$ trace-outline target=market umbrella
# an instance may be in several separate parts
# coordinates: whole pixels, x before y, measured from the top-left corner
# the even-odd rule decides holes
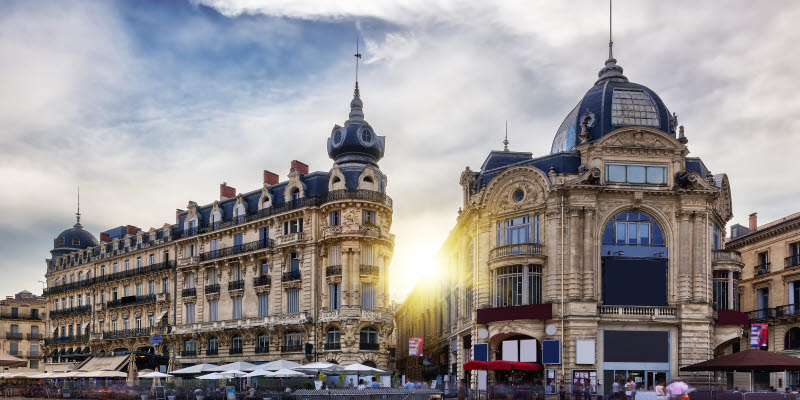
[[[791,371],[796,371],[800,370],[800,358],[790,356],[763,350],[746,350],[680,368],[681,371],[737,371],[744,372],[761,371],[768,372]]]
[[[381,373],[386,372],[377,368],[371,367],[361,364],[353,364],[345,366],[342,370],[343,371],[354,372],[377,372]]]
[[[8,354],[0,353],[0,367],[23,367],[27,366],[27,361]]]
[[[169,372],[173,375],[191,375],[200,374],[204,372],[212,372],[212,369],[220,366],[212,364],[202,363],[204,364],[199,364],[181,369],[176,370]]]
[[[258,369],[256,370],[251,372],[243,376],[247,378],[252,377],[259,377],[263,376],[270,377],[274,376],[274,372],[265,370]]]
[[[214,373],[211,373],[199,376],[195,379],[208,380],[214,380],[227,379],[227,377],[221,373],[217,372],[212,372]]]
[[[229,371],[224,371],[219,373],[229,378],[237,378],[242,377],[248,373],[238,370],[227,370]]]
[[[473,360],[463,364],[464,369],[467,370],[485,370],[489,369],[489,363],[485,361]]]
[[[268,376],[282,378],[307,377],[311,375],[300,372],[288,369],[283,369],[276,371]]]
[[[169,374],[158,372],[152,372],[140,375],[139,374],[139,378],[166,378],[174,376]]]
[[[256,369],[260,369],[259,366],[246,362],[240,361],[238,362],[230,363],[212,368],[208,371],[215,372],[221,372],[234,370],[239,371],[252,371]]]
[[[282,369],[294,369],[298,367],[302,367],[302,365],[298,363],[286,360],[278,360],[270,362],[264,364],[258,365],[256,369],[260,369],[272,371],[276,371]]]
[[[303,370],[314,371],[318,372],[322,370],[335,371],[339,371],[345,368],[337,364],[330,363],[324,362],[316,362],[314,363],[306,364],[301,366],[289,369],[298,370]]]

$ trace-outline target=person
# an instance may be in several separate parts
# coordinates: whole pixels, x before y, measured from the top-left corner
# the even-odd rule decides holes
[[[665,389],[662,381],[657,381],[656,384],[655,388],[656,400],[667,400]]]
[[[672,400],[679,400],[684,398],[684,397],[688,398],[688,385],[683,382],[680,377],[674,379],[672,383],[666,387],[666,391]]]
[[[632,389],[631,398],[631,399],[635,399],[637,388],[637,384],[635,380],[636,379],[631,378]]]
[[[248,386],[246,387],[246,391],[247,395],[244,398],[244,399],[249,400],[253,400],[257,399],[256,395],[256,391],[255,388]]]
[[[196,400],[203,400],[204,398],[204,394],[203,390],[199,387],[198,387],[194,390],[194,394],[196,398]]]
[[[584,400],[591,400],[591,386],[589,380],[584,381],[583,396]]]
[[[349,381],[347,388],[350,389],[354,388],[353,378],[352,377]]]
[[[612,384],[612,398],[616,400],[620,399],[619,398],[620,390],[620,381],[619,379],[615,379],[615,380]]]
[[[362,390],[366,389],[366,385],[364,383],[363,379],[359,379],[359,383],[357,388],[358,390]]]
[[[379,382],[378,384],[376,377],[373,376],[371,379],[372,381],[371,385],[371,389],[380,389],[381,386]]]
[[[466,398],[466,383],[465,379],[461,379],[458,384],[457,393],[458,400],[465,400]]]
[[[769,388],[769,392],[777,392],[777,391],[774,386],[770,386]]]
[[[404,385],[405,389],[410,390],[414,389],[414,383],[410,380]]]
[[[559,400],[566,400],[566,388],[564,383],[562,381],[559,386]]]

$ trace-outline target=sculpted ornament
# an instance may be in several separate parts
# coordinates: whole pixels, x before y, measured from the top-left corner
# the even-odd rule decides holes
[[[667,147],[662,138],[653,133],[641,130],[622,132],[615,135],[606,142],[607,146],[630,147],[664,148]]]

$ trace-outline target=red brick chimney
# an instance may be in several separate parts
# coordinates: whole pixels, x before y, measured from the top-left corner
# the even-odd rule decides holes
[[[267,170],[264,170],[263,173],[264,184],[274,185],[278,183],[279,183],[279,176],[276,174]]]
[[[308,174],[309,172],[309,166],[306,164],[296,160],[291,161],[291,168],[295,169],[302,174]]]
[[[102,232],[104,233],[100,233],[100,241],[104,243],[107,243],[111,241],[108,233]]]
[[[128,225],[126,227],[126,233],[134,235],[137,234],[138,230],[138,228],[134,226]]]
[[[749,229],[751,232],[757,230],[758,225],[757,222],[757,212],[749,215]]]
[[[236,197],[236,189],[232,187],[228,186],[226,182],[223,182],[220,186],[220,201],[230,198]]]

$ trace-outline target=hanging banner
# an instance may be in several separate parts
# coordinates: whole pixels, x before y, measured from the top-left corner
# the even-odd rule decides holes
[[[768,327],[768,323],[755,323],[751,325],[750,340],[750,347],[763,347],[767,346]]]
[[[409,357],[423,357],[423,338],[419,337],[415,337],[413,338],[411,337],[408,339],[409,343]]]

